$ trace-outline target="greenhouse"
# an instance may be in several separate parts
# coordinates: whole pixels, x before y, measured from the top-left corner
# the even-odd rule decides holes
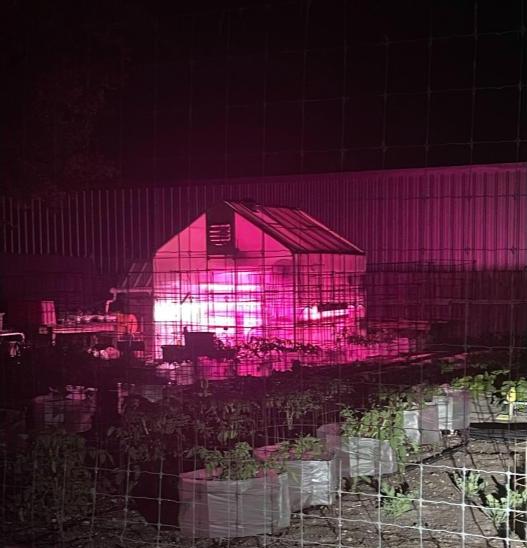
[[[156,355],[161,356],[162,346],[183,345],[192,333],[209,333],[228,347],[259,341],[286,341],[299,348],[319,350],[319,364],[352,361],[352,345],[344,343],[350,338],[361,334],[361,321],[365,316],[363,277],[365,269],[365,253],[301,210],[282,207],[270,207],[241,202],[225,202],[211,208],[158,249],[154,257],[154,310]]]

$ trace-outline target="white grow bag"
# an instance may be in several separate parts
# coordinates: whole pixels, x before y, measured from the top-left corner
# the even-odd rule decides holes
[[[387,441],[383,441],[371,438],[347,437],[341,436],[341,426],[336,422],[320,426],[317,430],[317,437],[325,441],[328,450],[335,451],[338,462],[340,476],[349,477],[384,475],[397,472],[398,466],[395,453]]]
[[[465,390],[454,389],[449,387],[444,387],[445,394],[441,396],[433,396],[432,403],[437,405],[438,409],[439,426],[440,430],[455,431],[461,431],[469,428],[470,424],[471,404],[469,392]]]
[[[435,404],[431,404],[419,409],[403,411],[403,425],[407,438],[411,441],[419,445],[434,445],[441,442],[441,432],[439,426],[438,406]]]
[[[287,473],[277,475],[270,473],[263,476],[247,480],[221,480],[207,479],[206,471],[202,470],[179,474],[179,525],[183,536],[193,538],[219,538],[226,539],[275,533],[290,525],[290,508]]]
[[[337,459],[334,453],[331,459],[321,460],[286,460],[285,465],[288,473],[289,493],[291,511],[296,512],[312,506],[328,506],[334,504],[339,481]],[[278,450],[279,445],[272,445],[258,448],[254,450],[255,457],[261,460],[265,460]]]

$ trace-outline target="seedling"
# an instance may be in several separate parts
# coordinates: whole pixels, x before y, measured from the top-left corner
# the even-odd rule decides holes
[[[527,503],[527,492],[523,491],[521,492],[513,490],[508,487],[507,490],[506,496],[500,497],[494,494],[486,494],[484,498],[486,508],[484,511],[492,520],[497,529],[499,529],[504,526],[507,522],[511,511],[515,510]]]
[[[484,479],[483,480],[478,472],[468,471],[464,475],[460,472],[456,472],[452,477],[457,488],[463,493],[466,498],[474,498],[484,491],[487,485]]]
[[[382,506],[387,515],[398,517],[414,508],[413,502],[416,497],[415,493],[408,491],[408,486],[406,483],[396,487],[383,483],[381,486],[380,490],[382,497]]]

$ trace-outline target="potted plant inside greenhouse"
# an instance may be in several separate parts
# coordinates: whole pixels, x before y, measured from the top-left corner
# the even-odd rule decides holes
[[[340,476],[351,477],[384,475],[397,472],[399,464],[403,466],[407,460],[408,452],[411,447],[407,438],[403,425],[403,416],[402,409],[393,406],[374,407],[361,414],[349,408],[342,409],[340,415],[344,422],[327,424],[318,428],[317,436],[326,441],[327,447],[331,450],[335,450],[340,468]]]
[[[339,480],[336,457],[334,451],[329,451],[322,440],[310,435],[306,435],[277,444],[255,449],[255,456],[259,459],[265,461],[273,458],[283,461],[288,474],[291,511],[296,512],[312,506],[331,506],[335,501]]]
[[[254,457],[252,448],[245,442],[239,442],[230,450],[222,451],[196,447],[189,452],[187,456],[193,456],[203,464],[204,468],[179,474],[179,525],[183,536],[194,538],[217,538],[226,539],[276,533],[290,525],[290,507],[288,485],[288,475],[281,463],[274,459],[260,461]]]
[[[486,371],[482,373],[472,376],[466,376],[455,379],[451,382],[451,388],[455,390],[463,390],[468,391],[470,398],[470,422],[491,422],[497,418],[503,411],[503,405],[499,397],[499,389],[501,378],[510,372],[504,369],[500,369],[490,372]]]

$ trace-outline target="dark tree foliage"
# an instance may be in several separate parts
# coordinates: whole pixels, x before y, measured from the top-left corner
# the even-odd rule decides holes
[[[102,154],[94,138],[98,123],[110,98],[125,83],[128,60],[128,50],[123,30],[125,21],[112,3],[100,11],[89,2],[27,2],[11,0],[3,5],[2,32],[5,42],[2,52],[4,72],[10,76],[4,83],[1,100],[3,133],[0,162],[3,178],[3,190],[19,198],[55,196],[64,190],[104,185],[118,177],[117,167]],[[133,11],[127,11],[129,18],[138,15]]]

